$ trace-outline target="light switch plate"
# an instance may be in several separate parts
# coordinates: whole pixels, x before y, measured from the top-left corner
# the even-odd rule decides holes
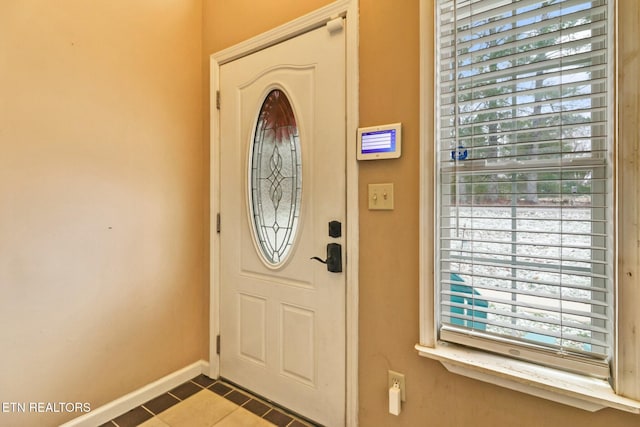
[[[368,206],[369,210],[394,210],[394,183],[383,183],[381,184],[368,184]]]

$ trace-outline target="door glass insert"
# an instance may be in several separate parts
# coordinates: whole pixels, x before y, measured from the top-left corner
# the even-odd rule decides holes
[[[279,89],[274,89],[266,97],[259,112],[250,153],[250,179],[249,204],[251,211],[253,229],[258,248],[264,260],[271,266],[277,266],[285,262],[295,240],[299,220],[302,188],[302,170],[299,135],[293,108],[285,93]]]

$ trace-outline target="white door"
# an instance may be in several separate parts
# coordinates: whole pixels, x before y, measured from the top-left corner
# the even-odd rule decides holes
[[[220,375],[252,391],[320,423],[332,426],[345,425],[345,272],[328,272],[328,266],[310,258],[327,258],[327,244],[345,249],[346,190],[345,101],[345,41],[343,28],[332,25],[332,33],[324,26],[220,67],[221,126],[220,183],[221,243],[220,276]],[[344,264],[347,255],[343,252],[339,260]],[[335,228],[329,233],[329,224],[332,220]]]

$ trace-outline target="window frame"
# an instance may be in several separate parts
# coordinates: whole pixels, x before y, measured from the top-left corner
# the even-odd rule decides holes
[[[470,1],[478,11],[458,0],[441,0],[436,12],[442,14],[436,23],[436,155],[437,259],[436,271],[440,302],[437,306],[440,339],[526,359],[607,379],[610,373],[611,328],[611,276],[591,270],[597,268],[613,272],[612,231],[604,222],[613,215],[611,179],[606,179],[611,164],[612,108],[601,112],[612,92],[612,79],[602,80],[612,68],[611,3],[604,0],[579,0],[537,8],[544,0],[495,0],[487,3]],[[551,182],[559,186],[551,196],[572,198],[561,185],[573,173],[582,173],[590,200],[586,222],[592,225],[580,244],[568,229],[572,222],[563,213],[575,211],[561,204],[521,205],[513,187],[533,178],[541,185]],[[535,229],[520,222],[548,214],[543,222],[558,226],[552,233],[560,240],[546,248],[561,253],[574,247],[574,261],[564,262],[560,257],[550,260],[550,252],[521,252],[528,245],[546,245],[550,235],[536,234]],[[534,273],[551,275],[543,282],[548,291],[588,286],[595,295],[580,290],[573,298],[549,293],[535,297],[525,285]],[[583,147],[564,148],[576,135],[562,129],[577,127],[592,141],[588,151]],[[537,104],[540,89],[540,110],[530,119],[523,112],[532,109],[531,99],[534,80]],[[556,143],[559,138],[563,148],[538,155],[537,146]],[[515,50],[528,64],[515,64],[502,52]],[[604,322],[602,327],[571,322],[573,316]],[[589,88],[566,95],[554,93],[574,85]],[[464,158],[454,161],[453,146],[464,144]],[[561,306],[578,302],[584,304],[565,316]],[[552,122],[540,127],[538,115],[549,108],[543,115],[553,117]],[[608,302],[601,318],[596,300]],[[535,7],[525,14],[533,23],[513,11]],[[536,336],[546,327],[555,338]],[[501,220],[510,206],[511,222]],[[485,189],[494,202],[483,203]],[[525,137],[522,143],[518,137],[534,132],[537,138]],[[462,227],[468,235],[461,237],[454,230]],[[465,291],[477,296],[464,302]],[[530,58],[538,71],[528,71]],[[536,197],[545,198],[545,192],[537,188]],[[487,69],[486,61],[496,64],[497,69]],[[573,39],[572,35],[583,34],[587,29],[591,34]],[[505,184],[510,188],[511,196],[504,196]],[[565,28],[564,18],[576,21]],[[533,259],[528,263],[519,261],[520,257]],[[498,20],[495,24],[487,20],[495,15]],[[531,51],[530,43],[542,43]],[[505,92],[494,88],[497,84],[505,87]],[[486,320],[462,320],[477,316]],[[528,217],[525,212],[535,211],[535,217]],[[579,12],[570,12],[571,6],[579,7]],[[498,119],[507,109],[509,117]],[[478,309],[464,310],[470,303]],[[600,339],[595,338],[596,331],[603,331]],[[582,74],[591,70],[589,81]],[[576,124],[563,127],[564,120]],[[595,9],[583,9],[590,2]],[[563,71],[547,72],[560,66]],[[588,262],[591,267],[578,273]],[[538,182],[540,173],[548,176]],[[527,234],[526,243],[518,237]],[[482,94],[489,89],[489,100]],[[464,238],[470,243],[465,250]],[[607,33],[606,43],[600,38]],[[559,51],[567,55],[553,56]],[[554,267],[557,274],[548,273]]]
[[[640,413],[640,395],[623,396],[616,394],[621,380],[628,382],[640,381],[640,374],[633,375],[619,368],[629,365],[630,360],[622,361],[616,339],[613,350],[611,382],[536,364],[460,345],[438,341],[436,266],[438,258],[434,243],[437,233],[436,174],[437,168],[435,144],[437,112],[435,108],[436,87],[435,72],[436,33],[438,26],[436,19],[437,1],[420,0],[420,28],[421,140],[420,243],[420,343],[415,346],[419,355],[439,361],[451,372],[569,405],[590,411],[611,407],[634,413]],[[609,53],[614,69],[614,88],[612,107],[617,118],[617,34],[618,0],[611,0],[614,23],[613,33],[615,52]],[[617,326],[624,314],[636,324],[640,324],[640,315],[620,312],[620,304],[616,301],[614,319],[614,337],[618,336]],[[614,216],[620,219],[620,212],[614,191]],[[617,297],[620,284],[617,275],[614,279],[614,293]],[[616,122],[612,136],[618,140],[618,130]],[[614,187],[618,187],[618,177],[614,176]],[[618,160],[614,146],[614,163]],[[614,268],[620,264],[620,260],[616,258]],[[613,240],[618,244],[616,229]],[[633,355],[638,363],[640,356]]]

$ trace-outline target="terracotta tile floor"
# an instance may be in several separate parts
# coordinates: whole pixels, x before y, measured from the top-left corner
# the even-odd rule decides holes
[[[315,427],[315,425],[299,419],[274,405],[259,399],[222,381],[216,381],[201,375],[176,388],[102,425],[101,427],[131,427],[135,426],[148,427],[230,427],[238,426],[257,427],[273,427],[274,425],[284,427]]]

